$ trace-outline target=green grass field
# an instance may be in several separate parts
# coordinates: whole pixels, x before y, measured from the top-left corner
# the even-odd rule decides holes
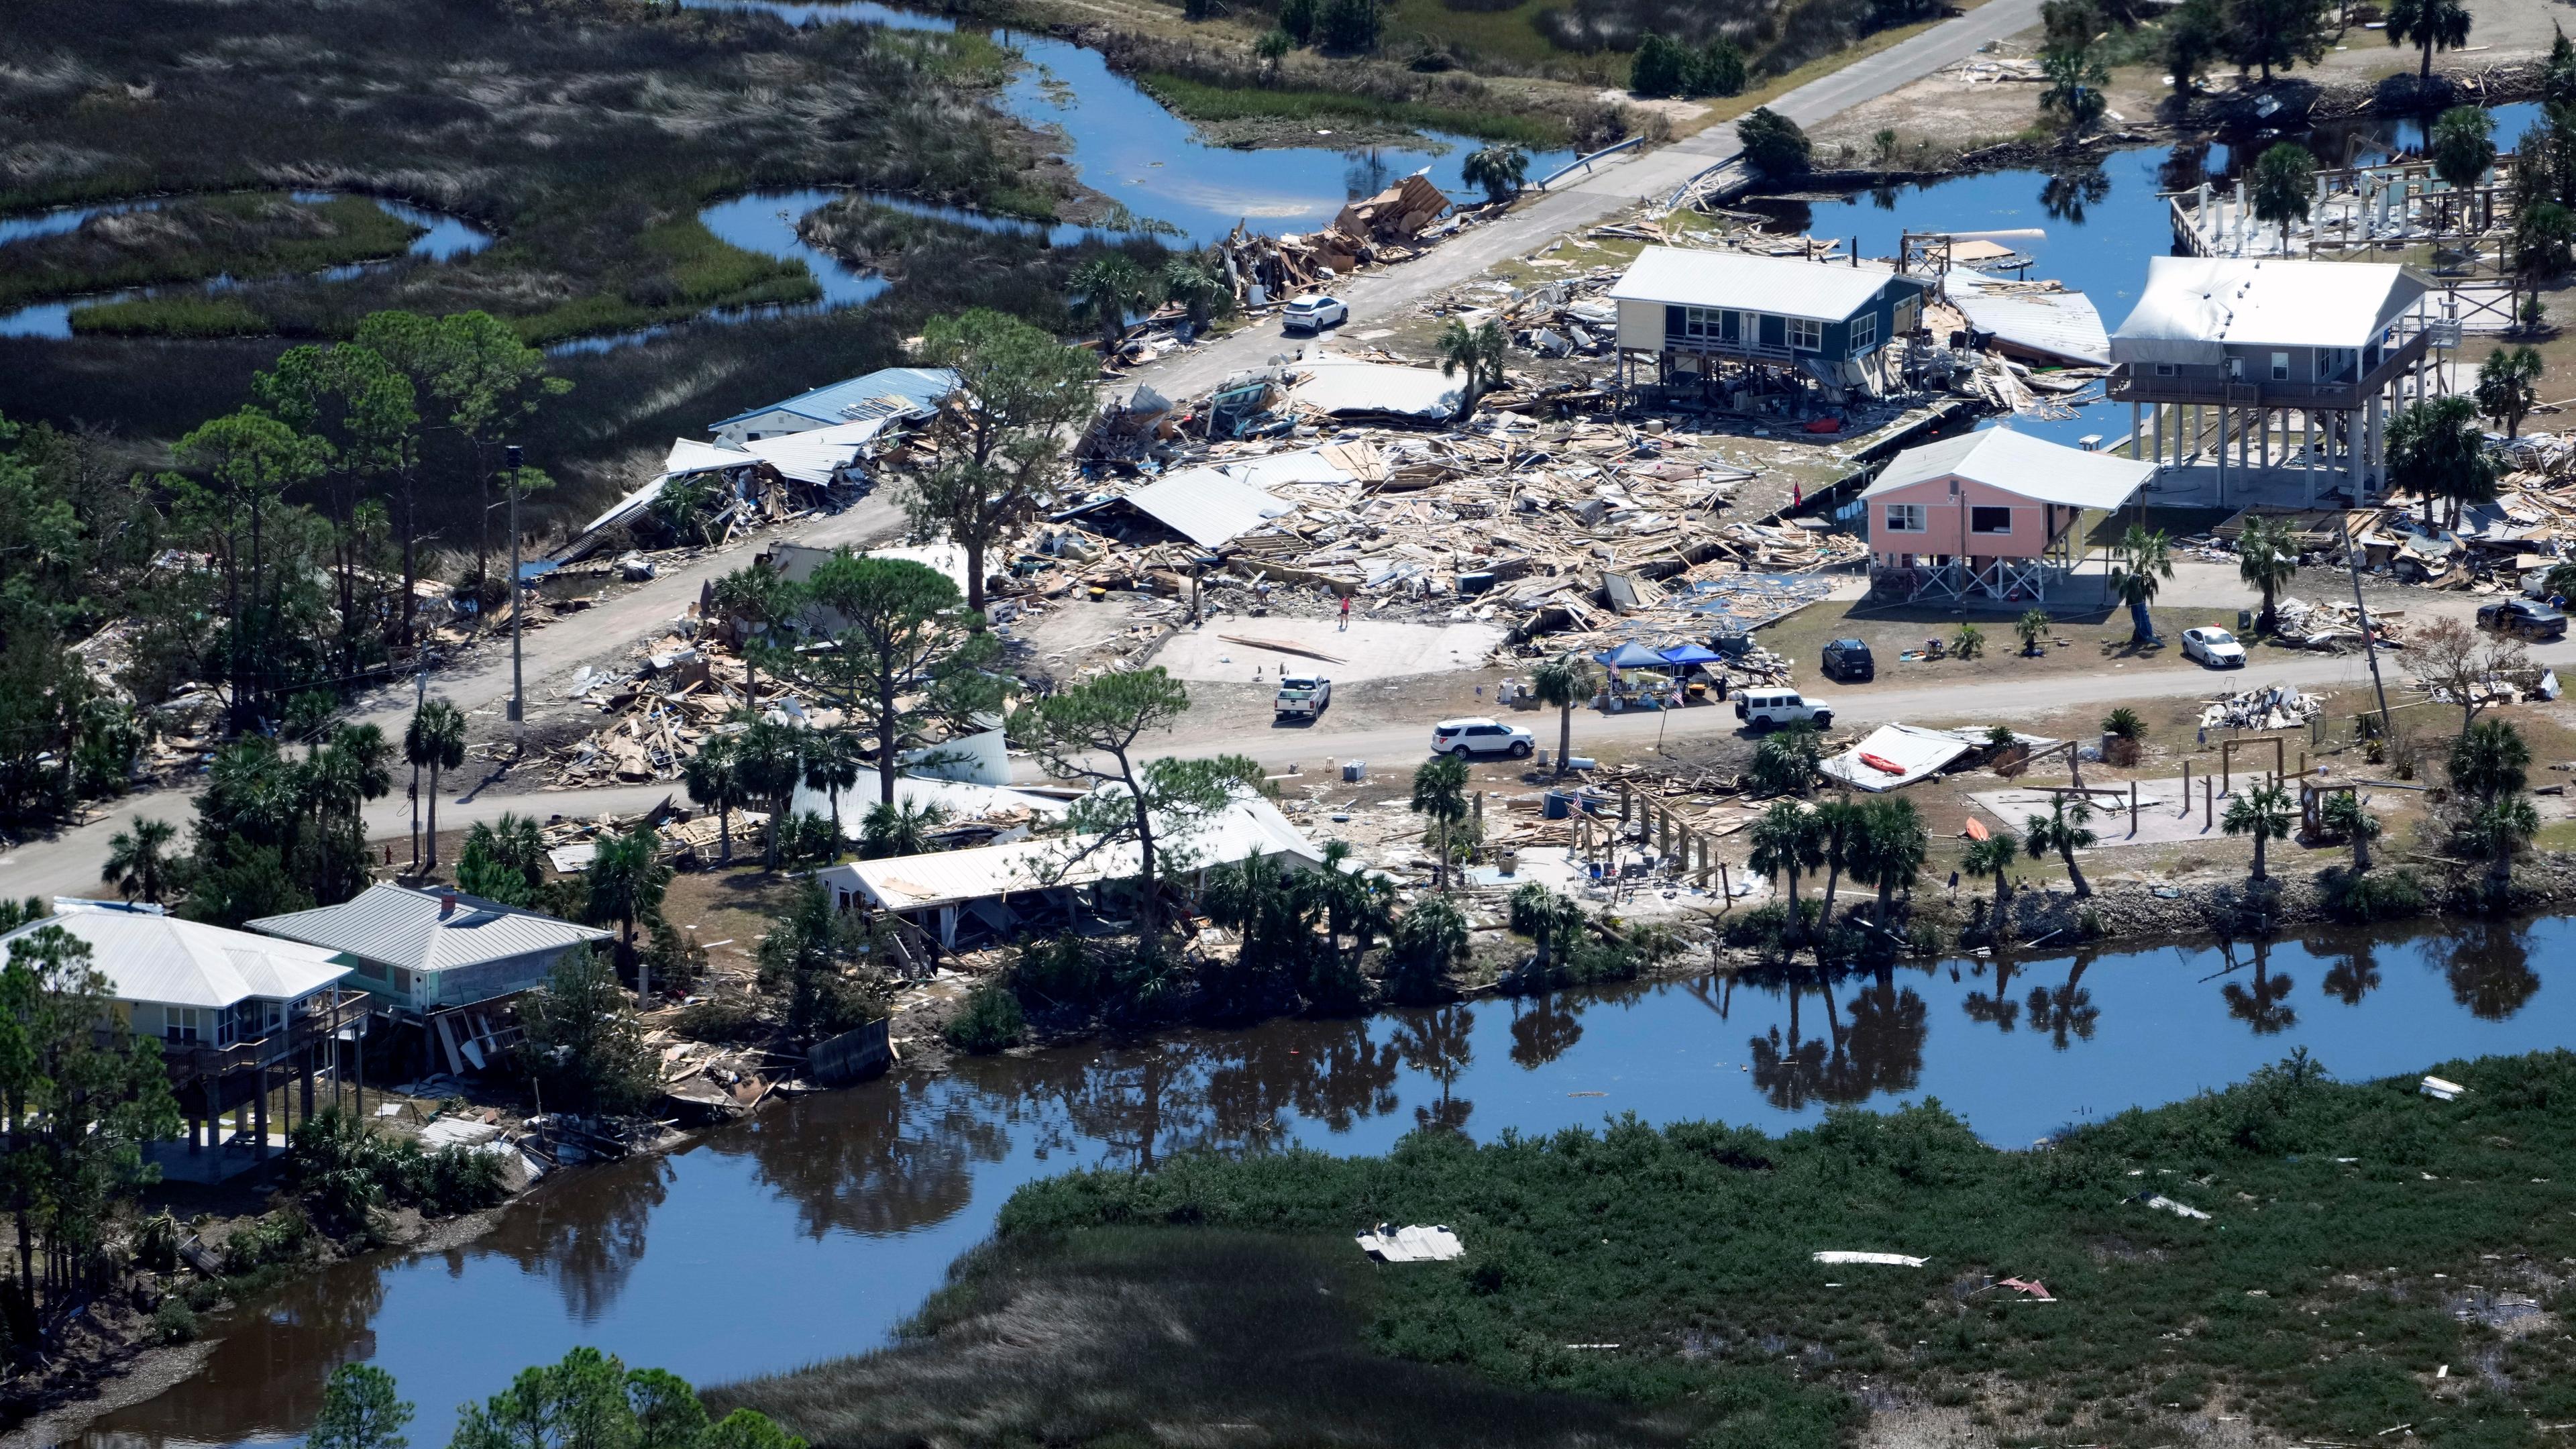
[[[1454,108],[1333,91],[1217,87],[1166,73],[1150,73],[1137,77],[1139,85],[1172,110],[1195,121],[1214,122],[1250,119],[1377,121],[1391,126],[1427,128],[1538,147],[1566,145],[1565,135],[1544,120],[1526,116]]]

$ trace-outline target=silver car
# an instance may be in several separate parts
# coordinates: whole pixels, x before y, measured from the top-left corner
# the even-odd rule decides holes
[[[2185,657],[2197,659],[2212,668],[2232,668],[2245,666],[2247,660],[2246,651],[2230,632],[2222,628],[2212,626],[2187,629],[2182,633],[2182,647]]]

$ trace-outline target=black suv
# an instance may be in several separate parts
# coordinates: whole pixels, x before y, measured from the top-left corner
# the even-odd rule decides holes
[[[2477,623],[2482,628],[2536,640],[2552,640],[2565,637],[2568,627],[2567,618],[2562,612],[2546,604],[2524,599],[2510,599],[2482,606],[2477,612]]]
[[[1833,640],[1824,647],[1821,667],[1827,677],[1838,682],[1868,681],[1874,678],[1874,660],[1866,643],[1856,638]]]

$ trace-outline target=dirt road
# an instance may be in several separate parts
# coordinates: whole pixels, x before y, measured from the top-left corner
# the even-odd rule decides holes
[[[1691,177],[1740,153],[1732,123],[1714,127],[1655,150],[1624,153],[1522,205],[1500,221],[1470,230],[1410,263],[1353,277],[1336,293],[1350,304],[1349,326],[1379,322],[1502,261],[1527,253],[1566,231],[1596,222],[1643,198],[1663,198]],[[1982,6],[1789,92],[1770,107],[1805,127],[1927,75],[2038,22],[2040,0],[1988,0]],[[1122,395],[1142,383],[1175,400],[1211,388],[1233,373],[1261,365],[1302,345],[1266,323],[1178,355],[1131,375],[1119,390]]]

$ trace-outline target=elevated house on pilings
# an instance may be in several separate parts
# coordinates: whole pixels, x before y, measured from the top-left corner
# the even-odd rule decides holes
[[[1879,394],[1891,390],[1888,343],[1919,328],[1930,281],[1884,269],[1694,249],[1652,247],[1645,249],[1607,295],[1617,305],[1618,386],[1631,394],[1639,385],[1697,389],[1704,400],[1741,411],[1768,396],[1819,388],[1826,402],[1840,404],[1853,389]]]
[[[2067,447],[1999,427],[1960,435],[1898,453],[1861,496],[1872,554],[1872,592],[1884,597],[2006,604],[2046,601],[2080,563],[2079,519],[2088,510],[2114,512],[2131,501],[2156,470],[2146,463]]]
[[[54,926],[88,946],[91,965],[108,980],[114,1016],[132,1034],[158,1039],[173,1090],[188,1123],[188,1152],[221,1145],[220,1121],[229,1113],[255,1159],[269,1153],[269,1096],[282,1086],[301,1085],[286,1101],[284,1127],[315,1114],[315,1079],[357,1059],[369,1007],[365,993],[343,987],[352,969],[333,951],[171,917],[150,906],[58,899],[54,914],[13,931],[0,941],[13,942]]]
[[[2160,471],[2214,468],[2215,502],[2224,505],[2264,482],[2286,492],[2293,476],[2303,503],[2374,501],[2388,490],[2385,437],[2389,414],[2438,390],[2441,372],[2432,353],[2446,331],[2426,306],[2435,284],[2406,266],[2296,260],[2159,257],[2150,260],[2147,285],[2136,308],[2112,335],[2109,398],[2133,405],[2129,455],[2155,461]]]

